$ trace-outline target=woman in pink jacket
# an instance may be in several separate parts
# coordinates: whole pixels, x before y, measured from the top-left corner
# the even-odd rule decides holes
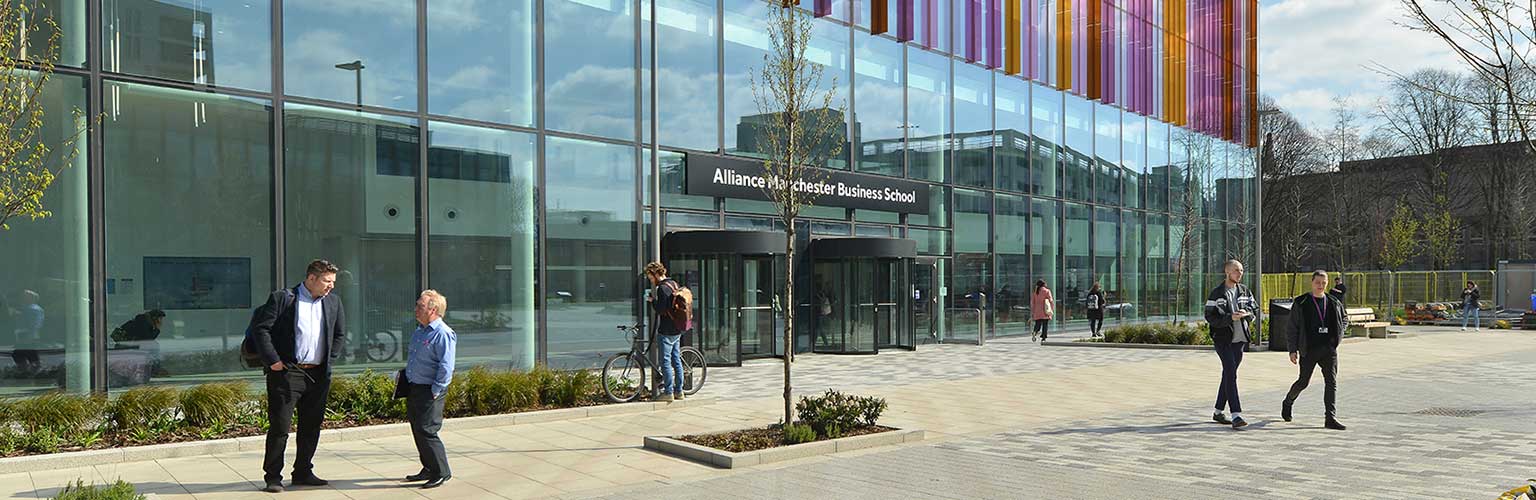
[[[1034,324],[1032,340],[1044,341],[1047,337],[1049,323],[1053,316],[1054,310],[1054,295],[1043,280],[1038,280],[1035,284],[1031,302],[1031,313]]]

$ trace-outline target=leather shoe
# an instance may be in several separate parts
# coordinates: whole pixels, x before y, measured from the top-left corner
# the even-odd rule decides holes
[[[1342,431],[1348,428],[1336,420],[1332,418],[1328,418],[1325,422],[1325,428],[1333,430],[1337,430]]]
[[[406,477],[405,482],[412,482],[427,481],[433,479],[434,475],[425,469],[422,469],[420,472]]]
[[[451,478],[451,474],[450,476],[443,476],[432,479],[423,485],[421,489],[429,489],[436,488],[441,486]]]
[[[1231,426],[1235,429],[1239,429],[1247,426],[1248,422],[1244,419],[1240,417],[1233,417]]]
[[[279,482],[274,483],[266,483],[265,487],[261,491],[269,493],[280,493],[284,491],[283,485]]]
[[[1227,418],[1225,414],[1220,412],[1213,413],[1212,419],[1214,422],[1225,425],[1230,425],[1232,422]]]
[[[1293,403],[1287,400],[1282,403],[1282,410],[1281,414],[1282,418],[1285,422],[1292,422],[1292,411]]]
[[[291,481],[291,485],[318,486],[327,486],[329,482],[311,474],[302,477],[298,476],[294,477]]]

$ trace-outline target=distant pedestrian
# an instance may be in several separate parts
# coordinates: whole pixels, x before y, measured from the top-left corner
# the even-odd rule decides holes
[[[1348,288],[1343,279],[1343,275],[1341,272],[1335,279],[1335,285],[1326,293],[1342,303],[1344,302]]]
[[[1235,259],[1224,263],[1225,281],[1212,290],[1204,307],[1205,318],[1208,323],[1215,350],[1222,363],[1222,374],[1212,418],[1215,422],[1232,425],[1233,429],[1245,427],[1247,423],[1243,418],[1237,382],[1237,374],[1247,345],[1252,339],[1252,326],[1257,318],[1257,303],[1250,291],[1241,282],[1244,275],[1243,264]],[[1232,414],[1230,421],[1222,412],[1229,408]]]
[[[1324,381],[1325,428],[1339,430],[1347,429],[1336,420],[1336,403],[1338,359],[1337,348],[1347,327],[1347,317],[1342,302],[1324,292],[1329,278],[1324,270],[1316,270],[1312,276],[1312,291],[1292,299],[1293,311],[1287,334],[1290,361],[1300,366],[1298,378],[1292,386],[1282,404],[1282,418],[1287,422],[1292,421],[1292,410],[1295,400],[1309,384],[1314,368],[1321,367]]]
[[[1462,310],[1463,308],[1461,331],[1465,331],[1467,326],[1468,319],[1471,318],[1473,323],[1474,331],[1480,331],[1480,291],[1476,283],[1472,281],[1468,281],[1462,293]]]
[[[1099,282],[1095,282],[1087,295],[1086,300],[1087,316],[1090,323],[1091,337],[1097,337],[1101,336],[1104,314],[1104,309],[1106,306],[1104,293]]]
[[[1036,280],[1031,300],[1031,315],[1034,322],[1032,333],[1032,341],[1045,341],[1048,336],[1048,326],[1054,315],[1054,296],[1044,280]]]
[[[405,372],[408,385],[406,410],[422,469],[417,474],[406,477],[407,482],[426,481],[422,489],[438,488],[452,477],[443,443],[438,434],[442,426],[446,392],[454,372],[457,339],[455,331],[442,321],[447,307],[446,297],[431,289],[421,292],[415,307],[414,314],[419,326],[412,334]]]

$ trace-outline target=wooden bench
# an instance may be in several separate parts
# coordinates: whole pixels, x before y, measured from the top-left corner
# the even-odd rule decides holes
[[[1371,338],[1388,338],[1390,322],[1376,321],[1376,316],[1372,308],[1347,308],[1345,312],[1348,323],[1348,336],[1365,336]]]

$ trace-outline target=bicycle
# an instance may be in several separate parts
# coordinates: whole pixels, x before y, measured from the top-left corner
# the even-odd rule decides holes
[[[629,351],[611,356],[603,365],[601,382],[604,393],[613,402],[620,403],[633,401],[647,390],[646,373],[650,372],[657,380],[661,380],[660,367],[652,364],[648,356],[650,343],[641,324],[630,326],[618,325],[619,331],[630,336],[631,346]],[[692,395],[698,392],[703,385],[707,376],[707,365],[703,353],[694,346],[681,347],[682,377],[683,394]]]

